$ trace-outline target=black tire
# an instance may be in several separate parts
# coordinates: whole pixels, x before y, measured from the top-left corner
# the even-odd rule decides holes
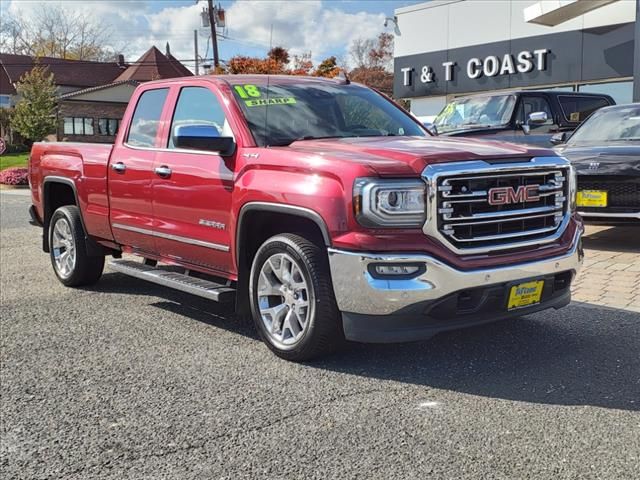
[[[81,219],[79,210],[77,206],[70,205],[58,208],[53,214],[49,223],[49,231],[48,231],[50,251],[50,257],[54,271],[60,282],[69,287],[75,287],[94,284],[98,281],[102,274],[104,268],[105,256],[89,256],[86,249],[85,234]],[[75,251],[75,260],[66,272],[58,266],[56,259],[60,254],[61,249],[54,248],[54,231],[59,221],[62,225],[65,221],[70,229],[70,240]]]
[[[297,234],[282,234],[269,238],[258,250],[253,261],[250,275],[249,294],[252,316],[256,327],[263,341],[278,356],[289,361],[306,361],[329,354],[345,342],[340,313],[336,304],[326,252],[316,244]],[[270,334],[260,312],[258,293],[258,282],[261,270],[269,258],[284,253],[294,259],[308,286],[309,293],[307,299],[309,306],[307,321],[302,329],[301,338],[293,345],[281,345]]]

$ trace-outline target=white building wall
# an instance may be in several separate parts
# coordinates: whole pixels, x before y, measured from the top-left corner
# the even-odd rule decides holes
[[[529,37],[623,23],[634,21],[636,14],[636,0],[621,0],[605,6],[554,27],[525,23],[523,10],[541,0],[435,0],[395,10],[400,34],[395,36],[394,53],[396,57],[476,45],[504,40]]]

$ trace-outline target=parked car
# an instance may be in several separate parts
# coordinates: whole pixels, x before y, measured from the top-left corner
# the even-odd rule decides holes
[[[44,226],[43,249],[49,253],[55,274],[63,284],[73,287],[97,282],[102,273],[106,255],[114,256],[110,269],[220,302],[234,302],[239,315],[251,314],[262,339],[278,355],[289,360],[305,360],[327,353],[345,339],[366,342],[410,341],[427,338],[439,332],[567,305],[570,300],[570,285],[582,261],[581,238],[583,227],[573,207],[574,187],[570,163],[551,150],[505,144],[431,137],[418,121],[381,94],[343,79],[235,75],[195,77],[144,83],[137,88],[126,111],[114,145],[71,143],[35,143],[30,156],[31,212],[33,222]],[[124,252],[143,258],[142,263],[120,257]]]
[[[581,215],[589,222],[609,224],[628,223],[640,225],[640,103],[603,108],[592,115],[570,136],[563,132],[554,136],[554,142],[558,144],[557,151],[568,158],[577,170],[578,181],[577,205]]]
[[[450,136],[479,137],[489,140],[497,140],[541,146],[551,147],[550,139],[553,134],[559,132],[571,132],[594,111],[602,107],[615,104],[614,100],[608,95],[555,91],[517,91],[513,92],[475,95],[456,99],[449,103],[436,118],[434,124],[439,135]]]

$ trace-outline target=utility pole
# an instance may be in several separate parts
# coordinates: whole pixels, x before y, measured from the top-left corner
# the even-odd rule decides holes
[[[214,15],[214,11],[213,0],[208,0],[208,12],[211,30],[211,35],[213,47],[214,63],[214,69],[217,69],[219,66],[219,58],[217,40],[216,27],[216,23]]]
[[[198,31],[196,28],[194,31],[194,48],[195,68],[195,76],[199,75],[199,64],[198,43]]]

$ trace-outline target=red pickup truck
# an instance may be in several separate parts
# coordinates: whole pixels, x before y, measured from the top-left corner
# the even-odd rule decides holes
[[[263,340],[277,355],[290,360],[306,360],[327,353],[344,339],[365,342],[395,342],[428,338],[438,332],[567,305],[570,300],[570,285],[582,261],[582,223],[575,211],[575,175],[567,161],[550,150],[467,139],[433,138],[416,120],[383,95],[348,80],[273,76],[207,76],[145,83],[133,95],[114,145],[71,143],[35,143],[30,156],[31,221],[44,227],[43,250],[49,252],[56,277],[68,287],[96,283],[103,271],[105,256],[113,257],[110,269],[220,302],[234,302],[239,315],[251,315]]]

